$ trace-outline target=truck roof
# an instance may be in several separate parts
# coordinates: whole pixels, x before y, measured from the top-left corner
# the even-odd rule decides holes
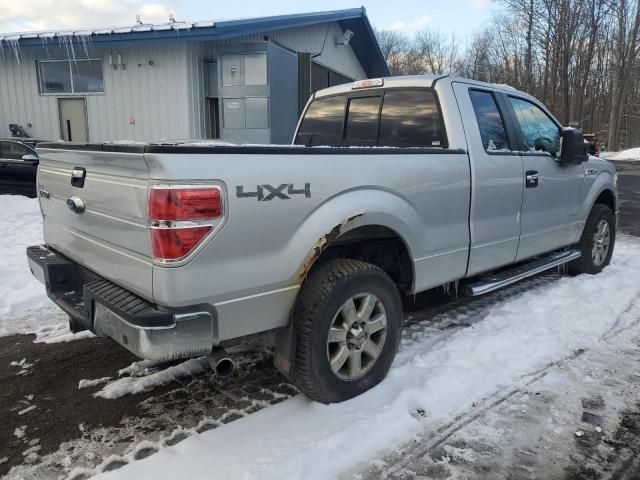
[[[520,91],[506,84],[497,84],[479,81],[456,76],[424,74],[425,75],[415,75],[388,77],[382,79],[384,83],[381,87],[374,86],[367,88],[372,90],[378,88],[400,88],[404,87],[433,88],[436,83],[446,83],[451,84],[455,82],[470,84],[482,87],[509,93],[517,92],[519,95],[534,98],[525,92]],[[349,92],[354,90],[354,85],[358,82],[352,82],[317,91],[314,98],[320,98],[332,95]],[[374,81],[379,79],[370,79]]]

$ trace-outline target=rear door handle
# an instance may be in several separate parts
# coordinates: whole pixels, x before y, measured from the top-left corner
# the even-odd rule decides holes
[[[526,188],[534,188],[538,186],[539,179],[539,175],[538,171],[532,170],[528,170],[530,171],[526,171],[525,178],[525,182]]]

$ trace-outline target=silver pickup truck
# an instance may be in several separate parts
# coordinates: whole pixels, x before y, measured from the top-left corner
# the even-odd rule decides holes
[[[608,162],[589,156],[581,131],[562,127],[538,100],[511,88],[445,76],[419,76],[367,80],[319,91],[309,100],[291,146],[236,146],[183,142],[138,145],[53,143],[38,145],[40,163],[37,182],[46,244],[27,248],[30,267],[52,298],[70,317],[71,328],[108,336],[139,357],[162,361],[206,355],[218,373],[225,374],[233,368],[225,349],[254,339],[269,339],[276,366],[304,392],[320,402],[339,402],[366,391],[384,379],[397,351],[403,325],[401,297],[455,282],[466,295],[480,295],[565,263],[570,273],[597,273],[609,263],[614,247],[618,199],[615,168]]]

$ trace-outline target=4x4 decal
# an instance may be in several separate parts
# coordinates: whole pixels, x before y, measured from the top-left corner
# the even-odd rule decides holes
[[[276,198],[286,200],[291,199],[292,196],[297,195],[304,195],[306,199],[311,197],[311,188],[310,183],[305,183],[303,189],[296,189],[294,184],[285,183],[275,187],[270,185],[264,184],[256,186],[256,191],[244,191],[244,185],[236,186],[236,196],[239,198],[256,198],[260,201],[270,201]]]

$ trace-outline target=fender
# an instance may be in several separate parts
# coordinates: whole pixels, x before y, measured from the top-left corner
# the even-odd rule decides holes
[[[613,174],[607,170],[602,170],[589,186],[585,181],[585,186],[588,190],[581,207],[580,218],[582,222],[586,222],[586,219],[596,200],[605,190],[609,190],[613,193],[615,200],[615,211],[618,207],[618,191],[614,181]]]
[[[415,253],[425,247],[415,238],[427,239],[427,228],[412,205],[405,199],[393,192],[379,188],[364,187],[342,192],[326,200],[309,213],[289,241],[285,249],[299,255],[292,257],[295,268],[290,279],[291,284],[301,284],[315,263],[327,247],[338,238],[353,229],[364,226],[373,225],[386,227],[395,232],[404,242],[412,259],[415,259]],[[295,251],[304,245],[304,254],[301,256]]]

